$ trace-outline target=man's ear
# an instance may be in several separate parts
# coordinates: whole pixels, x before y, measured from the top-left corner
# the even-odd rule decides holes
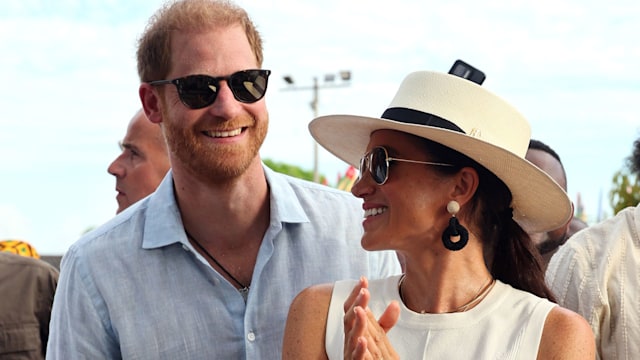
[[[574,204],[571,200],[571,215],[564,226],[563,225],[564,230],[564,234],[567,236],[569,236],[569,228],[574,216],[574,210],[575,212]]]
[[[161,123],[162,119],[160,105],[161,107],[160,95],[156,88],[146,83],[142,83],[139,88],[139,95],[145,114],[150,121],[154,123]]]
[[[474,168],[470,167],[463,167],[455,176],[455,186],[451,195],[452,199],[457,201],[461,206],[465,204],[472,199],[479,185],[479,177],[477,172]]]

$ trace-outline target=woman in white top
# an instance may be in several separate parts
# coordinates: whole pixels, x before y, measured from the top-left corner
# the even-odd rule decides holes
[[[524,159],[530,136],[530,125],[517,110],[480,86],[482,80],[458,76],[454,66],[451,74],[416,72],[406,77],[388,108],[380,118],[340,115],[319,117],[310,124],[310,131],[317,141],[335,155],[351,164],[360,163],[360,178],[350,191],[363,200],[364,216],[362,246],[369,251],[395,249],[405,269],[404,274],[371,282],[364,278],[311,287],[300,293],[291,306],[285,332],[283,358],[291,359],[594,359],[594,340],[590,327],[582,317],[553,303],[553,296],[545,284],[538,254],[527,233],[556,228],[570,219],[572,207],[567,194],[546,174]]]

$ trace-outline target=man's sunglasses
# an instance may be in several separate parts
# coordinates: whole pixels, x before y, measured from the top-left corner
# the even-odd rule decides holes
[[[389,173],[389,166],[392,161],[394,161],[439,166],[455,166],[451,164],[402,159],[398,158],[389,157],[387,149],[383,147],[375,147],[361,158],[359,170],[360,172],[359,178],[363,176],[364,172],[368,170],[374,181],[379,185],[385,184],[388,179]]]
[[[192,109],[199,109],[212,105],[217,97],[221,81],[226,81],[236,100],[243,103],[254,103],[258,101],[265,95],[269,76],[272,71],[263,69],[246,70],[239,71],[227,76],[214,77],[206,75],[191,75],[171,80],[160,80],[148,82],[150,85],[155,86],[169,84],[175,85],[180,99],[185,106]]]

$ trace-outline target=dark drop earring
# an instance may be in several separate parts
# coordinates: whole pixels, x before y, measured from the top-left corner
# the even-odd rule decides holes
[[[442,240],[444,245],[447,249],[452,251],[456,251],[460,250],[465,247],[468,241],[468,230],[463,226],[459,222],[455,215],[459,212],[460,206],[458,202],[452,199],[447,205],[447,210],[452,216],[449,220],[449,225],[444,231],[442,235]],[[455,242],[450,239],[453,237],[459,237],[459,239]]]

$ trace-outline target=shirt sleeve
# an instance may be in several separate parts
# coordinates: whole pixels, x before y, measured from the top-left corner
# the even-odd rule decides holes
[[[640,208],[630,208],[620,212],[614,217],[579,232],[569,239],[551,259],[546,274],[547,283],[556,296],[559,304],[582,315],[590,324],[595,336],[599,357],[606,353],[617,358],[632,358],[640,351],[640,347],[635,339],[640,338],[640,330],[637,326],[640,316],[637,310],[638,289],[640,289],[640,277],[636,276],[640,257],[640,239],[638,239],[638,226],[636,213]]]
[[[556,297],[559,305],[580,313],[586,318],[585,313],[591,311],[587,309],[592,307],[595,299],[592,299],[588,286],[594,286],[593,281],[592,267],[589,264],[588,256],[585,253],[584,249],[572,243],[564,246],[554,254],[549,263],[546,273],[546,281],[549,286]]]
[[[101,358],[108,359],[120,358],[118,347],[108,321],[108,313],[105,305],[94,282],[86,261],[77,251],[73,245],[62,259],[60,276],[54,300],[51,318],[49,339],[47,347],[47,359],[72,359],[81,354],[86,358]]]
[[[589,255],[585,249],[571,242],[579,239],[570,239],[551,259],[546,274],[546,282],[556,297],[559,305],[576,312],[585,318],[590,325],[598,343],[603,335],[601,329],[603,324],[607,323],[610,315],[610,310],[605,297],[600,295],[600,285],[594,280],[594,267],[589,265]],[[587,235],[586,231],[577,235]]]
[[[42,348],[42,353],[45,354],[49,336],[49,330],[52,308],[56,289],[59,277],[59,272],[52,266],[46,268],[40,282],[39,286],[41,303],[40,306],[40,313],[38,317],[40,325],[40,333]]]

